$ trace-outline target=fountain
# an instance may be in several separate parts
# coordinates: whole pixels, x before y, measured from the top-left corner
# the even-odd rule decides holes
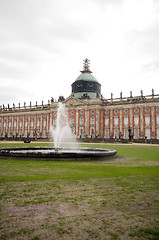
[[[54,142],[54,145],[55,151],[59,151],[57,150],[61,148],[67,147],[71,149],[76,147],[77,148],[78,148],[78,144],[77,144],[75,136],[72,131],[70,126],[69,125],[67,112],[64,104],[60,103],[59,104],[59,105],[57,113],[56,126],[54,130],[53,125],[50,130],[51,135]]]
[[[73,134],[68,122],[68,118],[66,108],[65,110],[65,105],[61,103],[59,103],[56,122],[56,126],[55,128],[51,127],[50,131],[52,137],[54,141],[54,148],[50,147],[34,147],[12,148],[1,148],[0,151],[0,157],[5,158],[13,158],[28,159],[51,160],[83,160],[104,159],[108,157],[114,156],[117,152],[116,150],[100,149],[94,148],[96,149],[88,148],[79,148],[74,134]]]

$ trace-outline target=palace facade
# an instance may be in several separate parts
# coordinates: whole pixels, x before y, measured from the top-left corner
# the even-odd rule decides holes
[[[131,91],[129,97],[123,97],[121,92],[120,94],[120,98],[114,98],[112,93],[110,99],[105,99],[101,94],[101,85],[93,75],[89,68],[89,59],[84,59],[84,68],[80,75],[72,85],[72,93],[66,100],[61,95],[57,102],[52,98],[48,101],[48,105],[43,103],[40,105],[37,104],[33,106],[31,102],[29,106],[20,106],[20,104],[16,107],[13,103],[13,107],[3,105],[0,109],[0,139],[23,139],[27,138],[34,139],[49,139],[50,126],[56,127],[56,122],[57,112],[59,101],[66,105],[65,106],[68,112],[69,122],[73,132],[78,138],[85,139],[93,139],[107,141],[118,140],[123,141],[129,139],[131,134],[132,139],[137,142],[150,141],[159,143],[159,94],[154,94],[154,90],[152,88],[152,95],[144,96],[142,90],[140,96],[133,97]]]

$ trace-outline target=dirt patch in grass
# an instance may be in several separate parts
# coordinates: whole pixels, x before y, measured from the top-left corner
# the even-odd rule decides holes
[[[0,239],[12,240],[13,239],[50,239],[48,240],[57,239],[122,239],[157,239],[159,222],[158,213],[159,208],[158,179],[145,176],[133,176],[129,177],[124,177],[101,179],[94,178],[86,180],[53,180],[26,182],[14,182],[6,183],[1,185],[1,216]]]

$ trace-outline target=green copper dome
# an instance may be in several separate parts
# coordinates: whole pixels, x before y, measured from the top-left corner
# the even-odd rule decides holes
[[[93,81],[97,82],[97,79],[91,74],[86,72],[81,74],[80,74],[76,80],[76,81],[80,80],[89,81]]]
[[[90,73],[92,73],[89,68],[90,61],[86,58],[84,61],[84,68],[82,72],[81,70],[81,73],[72,85],[72,92],[75,98],[80,99],[91,99],[100,98],[101,96],[101,87],[100,83],[98,83],[97,79]]]

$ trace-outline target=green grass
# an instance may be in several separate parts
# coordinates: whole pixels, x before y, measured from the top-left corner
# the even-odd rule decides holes
[[[116,149],[118,153],[114,159],[109,161],[84,161],[76,162],[40,161],[32,161],[0,159],[0,197],[1,209],[0,239],[40,239],[103,239],[159,239],[159,146],[125,145],[83,144],[84,147],[98,147],[110,149]],[[0,147],[35,146],[50,146],[52,143],[32,143],[28,144],[20,143],[0,143]]]

